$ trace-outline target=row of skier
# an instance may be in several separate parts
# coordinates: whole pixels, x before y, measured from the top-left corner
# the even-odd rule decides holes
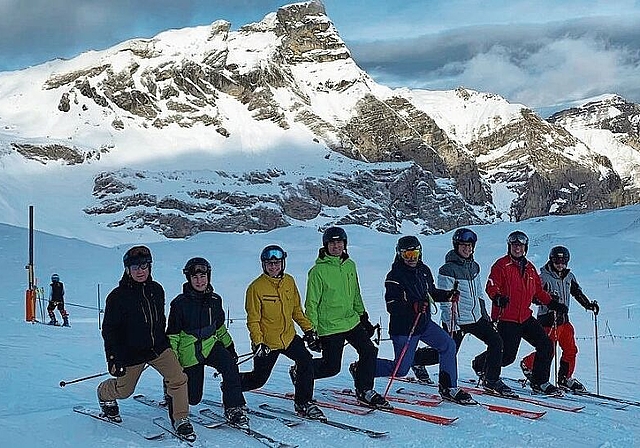
[[[243,392],[261,387],[267,381],[280,353],[294,361],[289,371],[294,387],[294,405],[297,413],[311,419],[325,419],[313,399],[314,380],[335,376],[340,372],[344,347],[348,342],[358,352],[358,359],[349,365],[358,401],[373,407],[389,407],[388,400],[374,389],[374,378],[404,376],[412,366],[416,375],[426,374],[426,365],[439,363],[439,392],[444,399],[461,403],[472,402],[471,396],[458,386],[456,352],[465,333],[471,333],[487,344],[487,351],[474,359],[473,368],[481,377],[485,388],[499,394],[513,394],[500,379],[500,368],[514,361],[522,337],[537,349],[531,357],[530,381],[534,391],[552,395],[556,389],[548,382],[553,349],[549,334],[532,315],[530,305],[534,299],[565,319],[568,326],[566,300],[546,291],[534,266],[525,258],[529,238],[521,232],[513,232],[508,239],[508,253],[494,264],[485,289],[492,302],[492,318],[487,317],[478,276],[479,267],[472,257],[478,237],[470,229],[459,229],[453,236],[453,248],[439,272],[437,288],[429,267],[422,262],[422,248],[416,236],[405,236],[398,240],[395,259],[385,281],[385,302],[390,316],[389,329],[395,352],[395,360],[380,359],[372,339],[375,329],[370,321],[361,296],[356,265],[347,253],[347,234],[341,227],[329,227],[323,234],[319,254],[308,275],[304,310],[294,278],[285,271],[287,254],[280,246],[266,246],[261,253],[262,273],[247,287],[245,303],[253,357],[253,371],[240,373],[235,345],[226,327],[222,298],[212,289],[210,264],[204,257],[188,260],[183,270],[186,280],[181,294],[171,301],[168,320],[164,311],[165,299],[164,288],[151,277],[152,255],[146,246],[131,247],[123,256],[124,272],[119,284],[107,297],[102,332],[109,371],[114,377],[98,385],[98,397],[103,414],[116,421],[121,420],[117,400],[132,395],[142,372],[148,363],[162,375],[169,415],[177,433],[190,441],[196,437],[188,418],[189,406],[199,404],[203,394],[205,364],[215,368],[222,376],[222,398],[226,418],[233,425],[247,425],[248,420]],[[440,327],[430,319],[433,302],[443,302],[444,326]],[[565,374],[568,382],[571,378],[575,355]],[[597,304],[586,299],[586,305],[597,312]],[[302,329],[303,336],[296,334],[294,323]],[[322,357],[313,357],[309,350],[320,352]],[[419,341],[429,346],[416,350]]]

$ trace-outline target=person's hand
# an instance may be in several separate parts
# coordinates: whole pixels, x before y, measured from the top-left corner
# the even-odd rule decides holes
[[[370,339],[375,333],[375,327],[370,323],[368,313],[365,311],[360,317],[360,322],[362,326]]]
[[[559,314],[566,314],[568,313],[568,309],[567,305],[556,300],[552,300],[547,306],[549,310],[554,311]]]
[[[413,309],[416,314],[426,313],[427,312],[429,307],[429,303],[426,301],[418,301],[413,303]]]
[[[316,352],[321,352],[322,348],[320,339],[317,334],[317,332],[311,329],[312,330],[307,330],[304,334],[303,340],[305,341],[309,350]]]
[[[586,307],[587,310],[593,311],[596,316],[599,314],[599,306],[596,300],[589,302]]]
[[[115,377],[123,377],[126,373],[126,367],[119,363],[116,359],[114,355],[109,355],[107,360],[108,366],[108,370],[111,375]]]
[[[262,343],[255,345],[253,349],[254,356],[259,358],[267,356],[270,352],[271,350],[266,344]]]
[[[456,289],[450,291],[450,295],[449,300],[451,303],[458,303],[460,298],[460,292]]]
[[[239,358],[236,350],[235,349],[234,343],[231,343],[227,348],[231,356],[234,361],[234,363],[237,363]]]
[[[492,301],[495,306],[499,308],[506,308],[510,300],[508,296],[502,295],[498,293],[492,299]]]

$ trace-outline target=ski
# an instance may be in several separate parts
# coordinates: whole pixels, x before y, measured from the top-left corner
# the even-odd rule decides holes
[[[403,408],[396,407],[388,408],[381,408],[377,407],[376,410],[380,411],[408,417],[436,424],[445,425],[450,425],[458,419],[457,417],[453,418],[441,416]],[[353,397],[339,394],[336,394],[335,399],[340,402],[348,405],[365,407],[369,409],[374,409],[363,403]]]
[[[386,399],[391,402],[404,404],[421,406],[426,407],[434,407],[439,405],[443,400],[441,399],[435,400],[430,397],[426,398],[414,399],[410,399],[403,397],[399,397],[395,396],[387,395]],[[356,397],[354,391],[350,389],[321,389],[321,393],[328,393],[343,396]],[[370,406],[375,409],[379,409],[376,407]]]
[[[332,409],[358,415],[365,415],[370,414],[374,410],[371,408],[365,409],[355,406],[345,406],[338,403],[314,400],[315,404],[321,407]],[[271,397],[285,399],[289,400],[293,400],[294,398],[292,394],[286,394],[275,392],[268,391],[261,389],[250,390],[250,392],[259,394]]]
[[[277,416],[250,408],[247,407],[246,409],[249,414],[254,415],[260,418],[280,421],[280,422],[289,427],[293,427],[298,425],[302,423],[302,420],[299,418],[293,419]],[[219,402],[207,399],[203,399],[200,403],[212,406],[216,406],[222,408],[223,404]],[[294,412],[293,417],[299,417]]]
[[[385,432],[376,431],[363,428],[328,419],[306,419],[312,421],[316,421],[337,428],[353,432],[363,433],[372,438],[379,438],[384,437],[389,433]],[[270,412],[283,414],[284,415],[294,416],[301,418],[300,416],[293,411],[275,406],[270,405],[265,403],[258,406],[259,407]]]
[[[224,425],[224,422],[220,423],[221,422],[214,421],[192,413],[189,413],[189,419],[190,421],[206,428],[213,429],[218,427]],[[168,409],[158,401],[147,397],[141,394],[139,394],[132,397],[138,402],[144,404],[148,406],[166,410]]]
[[[189,446],[193,446],[194,441],[190,441],[176,432],[169,421],[166,417],[157,417],[153,419],[153,423],[162,429],[166,431],[181,441]]]
[[[495,405],[482,402],[476,400],[479,405],[493,412],[505,413],[531,419],[538,419],[545,415],[547,411],[530,411],[512,407]],[[417,392],[409,391],[403,387],[396,390],[398,394],[423,398],[430,398],[434,395],[422,392]]]
[[[594,398],[611,401],[632,406],[640,406],[640,401],[629,400],[627,399],[599,394],[586,391],[588,392],[572,392],[572,394],[580,396],[584,396]]]
[[[92,417],[98,420],[114,425],[138,435],[148,440],[156,440],[164,437],[164,431],[159,431],[152,427],[146,430],[142,428],[146,425],[142,424],[142,419],[137,418],[133,419],[130,417],[126,417],[126,419],[121,422],[114,422],[103,415],[100,411],[82,406],[78,405],[73,408],[74,412]]]
[[[276,440],[266,435],[256,431],[248,427],[246,427],[229,424],[224,416],[210,409],[203,409],[199,412],[205,416],[214,420],[225,422],[229,428],[237,429],[252,437],[263,444],[272,448],[294,448],[298,445],[290,445]]]

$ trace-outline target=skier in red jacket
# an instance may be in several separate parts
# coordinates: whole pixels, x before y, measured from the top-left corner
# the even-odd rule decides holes
[[[530,376],[530,386],[534,393],[552,395],[561,394],[558,388],[549,382],[550,370],[553,354],[553,346],[548,336],[540,324],[532,315],[531,305],[534,300],[545,305],[550,309],[561,313],[566,312],[566,305],[554,300],[543,288],[541,280],[534,265],[526,257],[529,241],[527,235],[520,231],[514,231],[507,237],[508,253],[499,259],[492,266],[485,289],[492,302],[492,320],[497,322],[497,329],[504,343],[502,366],[510,365],[516,358],[521,339],[524,339],[535,348],[535,358]]]

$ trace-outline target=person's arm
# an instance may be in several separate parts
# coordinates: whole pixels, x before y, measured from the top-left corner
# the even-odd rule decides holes
[[[305,314],[311,323],[314,329],[318,330],[318,305],[323,292],[323,283],[316,269],[312,268],[309,272],[306,288],[305,309]]]
[[[251,342],[256,345],[264,342],[264,339],[260,325],[260,322],[262,318],[260,298],[254,282],[246,289],[245,300],[245,308],[247,315],[247,327],[249,331]]]
[[[168,338],[172,349],[176,355],[178,354],[180,338],[179,334],[181,330],[180,319],[179,317],[180,313],[179,308],[176,303],[176,300],[174,299],[171,304],[168,318],[168,322],[166,332]]]
[[[359,316],[363,316],[365,312],[364,302],[363,301],[359,284],[359,280],[355,264],[354,262],[353,267],[355,281],[355,285],[353,285],[355,293],[354,296],[354,310]]]
[[[291,299],[293,303],[292,318],[298,325],[302,330],[305,334],[308,331],[314,329],[311,322],[304,313],[302,307],[301,302],[301,298],[295,281],[291,277],[292,287],[292,292],[293,296]]]

